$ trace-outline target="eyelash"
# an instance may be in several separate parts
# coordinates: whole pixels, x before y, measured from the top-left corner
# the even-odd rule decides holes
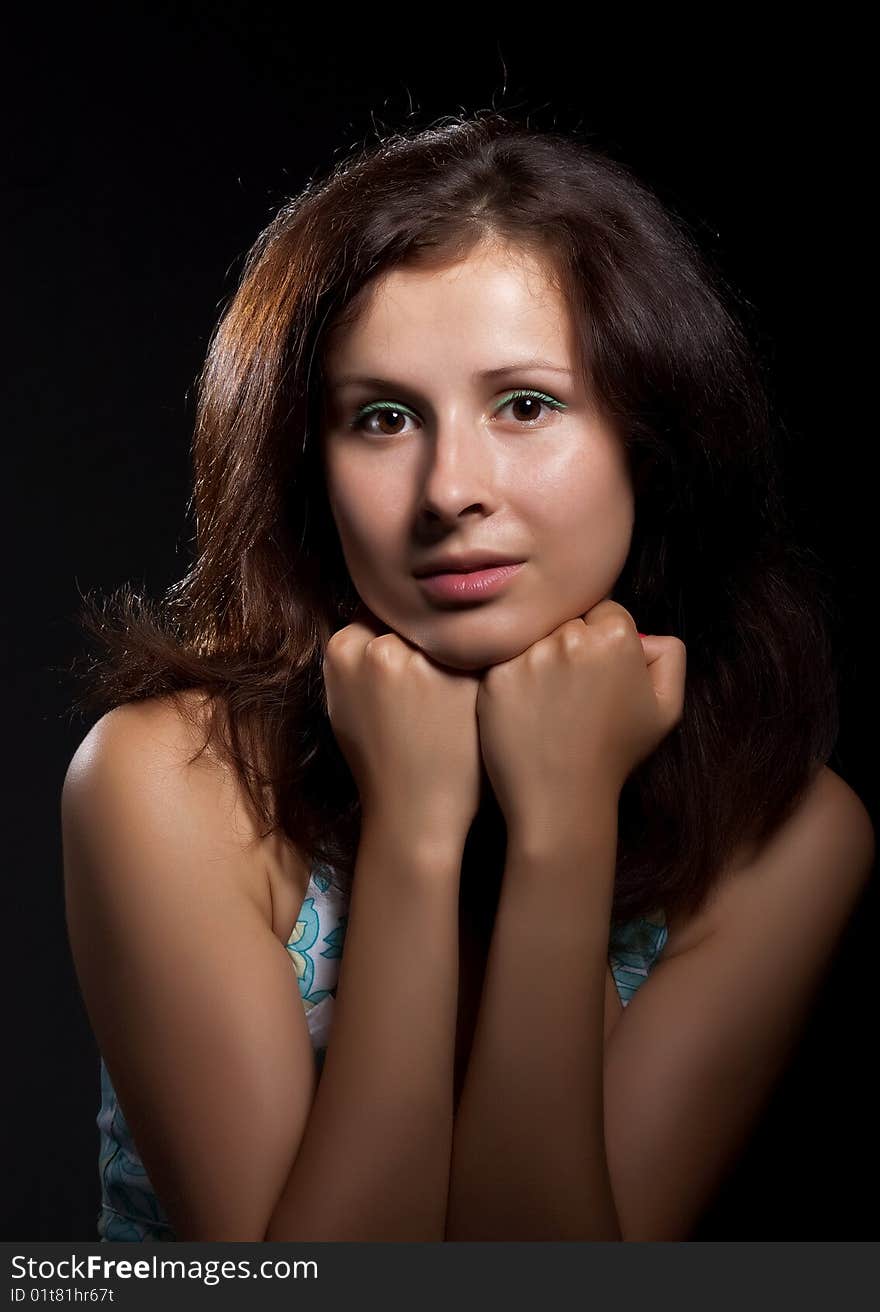
[[[416,418],[407,407],[393,401],[379,401],[370,403],[357,411],[350,422],[350,428],[357,431],[363,431],[361,427],[363,421],[371,415],[386,410],[397,411],[411,418]],[[520,397],[531,397],[542,402],[546,406],[558,412],[567,408],[566,403],[559,401],[545,393],[532,389],[516,389],[505,396],[496,409],[495,415]],[[524,428],[542,427],[537,419],[520,422],[517,426]],[[375,434],[371,436],[387,437],[400,436],[400,435]]]

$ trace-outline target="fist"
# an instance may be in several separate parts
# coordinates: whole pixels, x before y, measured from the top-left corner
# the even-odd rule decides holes
[[[676,636],[640,636],[628,610],[611,600],[603,600],[581,617],[568,621],[513,659],[490,667],[481,678],[476,707],[481,754],[498,803],[509,826],[571,824],[595,789],[618,796],[629,773],[648,756],[683,717],[686,647]]]
[[[329,717],[335,737],[357,783],[363,817],[410,827],[414,837],[463,842],[480,802],[481,766],[476,716],[477,676],[445,668],[385,626],[362,605],[351,623],[332,635],[325,650],[323,671]]]

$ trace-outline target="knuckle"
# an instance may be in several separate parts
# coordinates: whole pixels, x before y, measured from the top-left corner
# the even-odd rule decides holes
[[[548,661],[552,660],[555,642],[555,635],[551,635],[533,644],[524,654],[523,658],[530,668],[543,667]]]
[[[339,665],[351,647],[351,635],[348,628],[343,628],[332,634],[325,645],[323,659],[324,669],[331,665]]]
[[[487,669],[481,681],[480,688],[480,693],[496,691],[503,686],[509,675],[508,667],[510,662],[502,662]]]
[[[364,658],[384,669],[394,669],[399,668],[402,662],[403,651],[402,645],[396,635],[392,633],[377,636],[368,641],[364,650]]]
[[[619,618],[615,616],[611,622],[609,622],[605,631],[607,639],[610,643],[617,644],[622,644],[629,641],[633,631],[631,626],[627,624],[623,618]]]
[[[577,656],[583,652],[586,646],[586,629],[582,621],[573,621],[562,626],[559,631],[560,644],[564,653],[569,656]]]

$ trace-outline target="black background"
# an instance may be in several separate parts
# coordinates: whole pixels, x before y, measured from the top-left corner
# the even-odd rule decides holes
[[[7,364],[5,458],[9,466],[6,620],[8,635],[4,942],[8,1006],[1,1239],[94,1239],[99,1195],[97,1164],[98,1057],[74,976],[64,922],[58,798],[68,761],[90,724],[66,718],[73,691],[64,673],[81,644],[74,622],[79,592],[131,582],[156,595],[189,565],[192,530],[186,516],[194,383],[211,330],[234,287],[244,253],[282,200],[349,146],[385,129],[479,107],[529,107],[543,126],[583,126],[689,220],[752,308],[752,327],[791,439],[787,484],[804,535],[834,569],[843,613],[843,731],[832,764],[877,815],[871,740],[874,706],[869,602],[874,599],[874,492],[868,474],[876,427],[865,336],[873,325],[865,311],[868,234],[876,226],[865,186],[871,172],[857,34],[825,29],[777,36],[718,17],[647,29],[640,20],[571,29],[571,18],[531,12],[480,31],[458,14],[367,14],[354,23],[340,11],[306,20],[297,6],[130,5],[19,16],[7,54],[4,358]],[[875,1237],[876,1085],[873,1078],[875,893],[872,886],[847,933],[797,1054],[738,1167],[702,1223],[700,1240],[866,1239]]]

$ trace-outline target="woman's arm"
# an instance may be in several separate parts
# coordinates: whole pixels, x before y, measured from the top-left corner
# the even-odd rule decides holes
[[[510,833],[506,865],[473,1045],[455,1126],[446,1240],[621,1240],[606,1156],[603,1111],[604,996],[617,837],[618,791],[598,784],[585,811],[570,826]]]
[[[460,851],[425,837],[442,829],[424,825],[418,841],[403,825],[367,828],[360,846],[331,1039],[317,1093],[314,1054],[290,956],[271,928],[271,904],[261,891],[260,832],[236,778],[208,756],[191,759],[199,739],[165,700],[149,699],[111,711],[89,732],[70,764],[62,793],[66,911],[73,955],[88,1015],[149,1179],[179,1241],[442,1239],[448,1177]]]
[[[330,1040],[321,1077],[299,1151],[265,1234],[268,1241],[443,1241],[453,1125],[453,1063],[457,1001],[458,895],[462,850],[454,841],[423,839],[409,831],[405,816],[366,825],[358,850]]]

